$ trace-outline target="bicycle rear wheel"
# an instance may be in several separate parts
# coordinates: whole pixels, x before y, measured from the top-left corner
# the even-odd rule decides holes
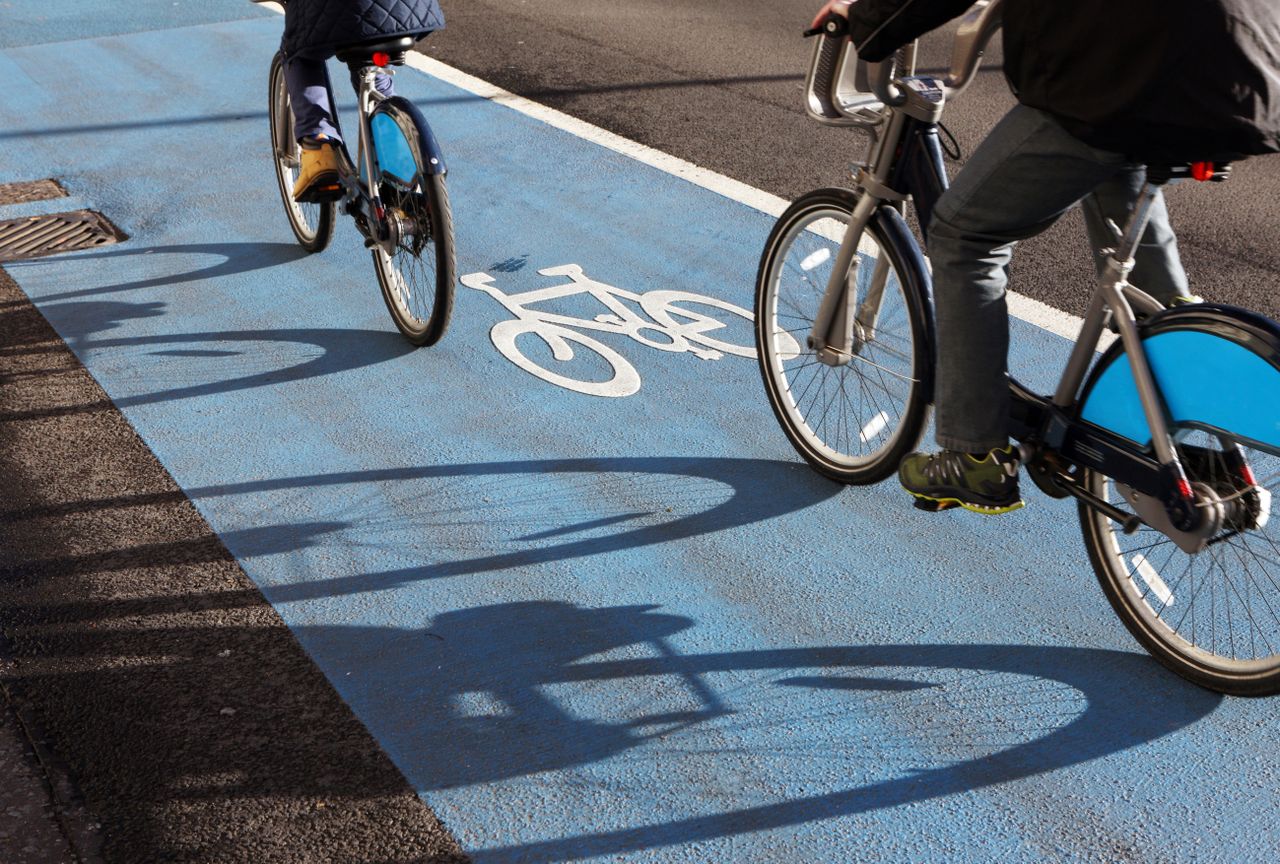
[[[1222,501],[1221,525],[1202,552],[1186,553],[1165,534],[1145,525],[1127,536],[1116,522],[1082,503],[1079,509],[1084,541],[1102,588],[1116,613],[1140,644],[1164,665],[1185,678],[1216,691],[1240,695],[1266,695],[1280,692],[1280,520],[1275,517],[1273,498],[1280,490],[1280,412],[1273,395],[1280,387],[1280,368],[1270,359],[1274,352],[1257,346],[1277,343],[1280,333],[1261,326],[1238,327],[1233,321],[1234,313],[1188,309],[1164,314],[1144,328],[1144,347],[1166,401],[1179,460],[1194,488],[1206,489]],[[1119,430],[1111,421],[1127,412],[1091,408],[1132,400],[1128,416],[1142,417],[1135,397],[1100,382],[1130,380],[1126,358],[1118,345],[1095,366],[1082,396],[1084,417]],[[1096,472],[1086,471],[1082,479],[1089,491],[1127,512],[1132,506],[1116,483]],[[1125,436],[1139,440],[1148,434],[1143,421],[1138,432],[1127,428]],[[1250,475],[1264,492],[1255,491],[1246,478]],[[1202,376],[1185,374],[1195,368]]]
[[[773,412],[796,450],[819,472],[839,482],[862,484],[877,482],[893,473],[902,457],[918,443],[926,420],[928,397],[924,383],[929,361],[927,314],[922,297],[924,277],[911,262],[919,259],[889,223],[897,214],[880,213],[868,224],[858,250],[857,303],[870,309],[876,289],[882,292],[877,315],[859,314],[865,325],[852,361],[842,366],[825,365],[806,344],[856,201],[854,192],[825,188],[803,195],[786,210],[770,234],[759,268],[756,287],[755,325],[760,371]]]
[[[1280,544],[1280,520],[1271,515],[1270,522],[1261,528],[1233,533],[1225,529],[1200,554],[1188,554],[1157,530],[1143,525],[1131,536],[1101,513],[1081,503],[1080,517],[1089,554],[1108,601],[1134,637],[1160,662],[1184,678],[1216,691],[1239,695],[1266,695],[1280,692]],[[1240,482],[1228,468],[1225,448],[1231,440],[1203,432],[1188,432],[1178,450],[1192,482],[1227,488]],[[1245,446],[1244,453],[1259,483],[1273,493],[1280,492],[1280,458]],[[1127,505],[1112,481],[1092,471],[1084,478],[1090,491],[1121,508]]]
[[[277,53],[272,61],[269,78],[269,110],[273,163],[283,204],[292,230],[299,243],[309,252],[319,252],[327,246],[333,233],[336,206],[334,202],[314,203],[300,203],[294,200],[293,194],[300,171],[300,150],[294,131],[294,121],[284,77],[283,54]]]
[[[451,317],[456,269],[452,217],[444,173],[432,173],[424,143],[430,139],[430,131],[412,104],[397,96],[379,103],[369,119],[378,159],[378,185],[394,240],[391,251],[375,245],[372,256],[385,303],[399,330],[415,345],[431,345],[441,339]]]

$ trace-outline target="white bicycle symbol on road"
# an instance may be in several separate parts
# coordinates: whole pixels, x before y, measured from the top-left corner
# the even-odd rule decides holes
[[[724,322],[688,307],[692,306],[712,307],[753,323],[753,313],[726,301],[682,290],[656,290],[638,294],[588,278],[578,264],[567,264],[537,270],[543,276],[568,276],[568,283],[510,295],[495,287],[493,278],[484,272],[462,276],[462,285],[488,293],[517,317],[497,323],[489,333],[497,349],[517,366],[546,381],[577,392],[596,396],[621,397],[633,394],[641,388],[641,378],[632,364],[614,349],[579,331],[589,330],[626,335],[643,345],[666,352],[690,353],[703,360],[720,359],[725,353],[753,359],[756,355],[754,345],[738,345],[705,335],[728,326]],[[611,369],[610,377],[602,381],[586,381],[561,375],[529,359],[516,344],[518,336],[533,333],[545,341],[556,361],[568,362],[576,356],[570,342],[595,353],[606,361]],[[535,304],[583,294],[592,296],[611,311],[589,319],[528,308]],[[650,318],[639,315],[624,300],[638,305]]]

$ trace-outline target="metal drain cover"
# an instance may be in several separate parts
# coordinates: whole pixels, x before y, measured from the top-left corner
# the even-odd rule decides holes
[[[0,205],[7,205],[32,202],[67,197],[67,193],[57,181],[52,179],[34,181],[0,184]]]
[[[11,261],[92,248],[128,239],[101,214],[94,211],[76,211],[0,221],[0,261]]]

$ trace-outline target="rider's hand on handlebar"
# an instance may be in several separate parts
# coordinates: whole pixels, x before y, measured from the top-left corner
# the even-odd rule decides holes
[[[815,16],[811,24],[811,29],[819,29],[828,15],[833,14],[848,18],[848,9],[856,0],[828,0]]]

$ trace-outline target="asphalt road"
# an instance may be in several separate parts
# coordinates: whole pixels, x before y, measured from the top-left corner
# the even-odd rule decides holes
[[[596,399],[537,380],[495,351],[490,329],[511,315],[495,298],[459,286],[458,310],[445,342],[430,351],[408,351],[378,302],[366,256],[345,220],[331,250],[303,257],[286,230],[264,155],[263,72],[279,21],[238,6],[18,2],[31,19],[79,5],[75,37],[47,21],[0,31],[3,71],[31,81],[0,95],[0,117],[11,141],[1,180],[61,175],[80,205],[100,208],[131,238],[118,247],[11,267],[17,286],[0,296],[4,335],[0,468],[17,483],[0,515],[0,605],[22,680],[85,790],[114,860],[1271,860],[1275,749],[1269,702],[1221,699],[1167,675],[1131,643],[1091,585],[1068,511],[1040,502],[999,522],[927,517],[887,486],[851,493],[820,480],[797,462],[768,415],[746,357],[710,362],[614,336],[645,387],[630,398]],[[449,9],[451,30],[427,43],[493,60],[493,70],[448,61],[635,138],[785,196],[838,179],[849,135],[813,129],[798,109],[805,45],[782,52],[810,10],[761,6],[757,21],[718,27],[724,3],[673,20],[672,4],[640,3],[596,13],[598,29],[575,25],[568,4],[469,5]],[[678,286],[748,305],[754,248],[771,220],[749,209],[411,71],[398,83],[431,114],[452,168],[461,275],[483,272],[509,297],[545,285],[538,269],[578,262],[593,276],[635,291]],[[1022,363],[1060,347],[1053,336],[1020,321]],[[623,41],[631,58],[592,75],[593,62]],[[988,72],[971,98],[1008,99]],[[190,183],[192,165],[216,167],[216,184]],[[41,32],[63,39],[51,69]]]
[[[816,0],[637,0],[614,3],[573,0],[473,0],[446,5],[447,29],[422,43],[423,52],[500,86],[610,130],[789,199],[817,186],[848,185],[846,166],[864,156],[862,133],[821,127],[803,113],[803,81],[812,45],[800,35],[821,3]],[[1194,290],[1209,299],[1248,306],[1277,317],[1280,301],[1272,287],[1280,267],[1280,156],[1239,164],[1231,181],[1208,188],[1190,183],[1170,191],[1170,208]],[[1076,315],[1082,314],[1092,287],[1082,222],[1075,212],[1042,237],[1026,243],[1012,266],[1012,289]],[[997,43],[973,85],[951,106],[944,119],[967,154],[1013,102],[999,68],[1001,54]],[[951,41],[949,28],[923,39],[921,69],[945,69],[950,59]],[[500,158],[503,142],[494,140],[495,158]]]

